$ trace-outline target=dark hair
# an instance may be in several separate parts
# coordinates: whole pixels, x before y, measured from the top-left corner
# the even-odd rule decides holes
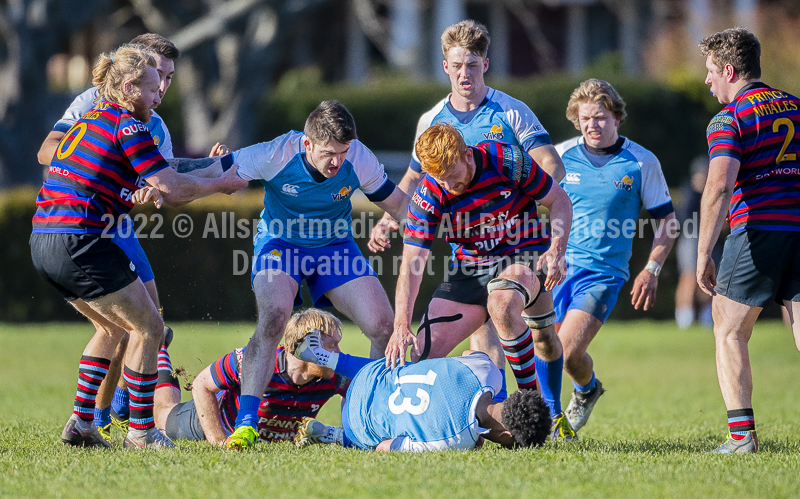
[[[761,75],[760,57],[761,53],[761,46],[756,36],[745,28],[730,28],[706,37],[699,45],[703,56],[711,55],[711,61],[721,72],[727,64],[731,64],[739,77],[745,80],[759,79]]]
[[[350,113],[342,104],[335,100],[328,100],[322,102],[315,110],[311,112],[306,121],[304,129],[305,136],[312,142],[319,145],[323,145],[333,141],[342,144],[346,144],[357,138],[355,121]]]
[[[131,44],[141,44],[160,55],[174,61],[180,57],[181,53],[179,49],[170,41],[164,37],[160,35],[152,33],[146,33],[136,37],[129,42]]]
[[[509,431],[516,441],[517,445],[525,447],[534,446],[538,447],[545,443],[550,433],[552,422],[548,408],[539,392],[528,389],[521,389],[511,394],[504,402],[501,414],[503,426]]]

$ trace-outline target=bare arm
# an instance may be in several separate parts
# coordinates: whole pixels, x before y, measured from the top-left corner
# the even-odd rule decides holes
[[[219,406],[216,396],[217,392],[222,391],[214,384],[209,365],[194,380],[192,384],[192,393],[195,406],[197,411],[201,426],[208,441],[217,445],[221,445],[225,443],[227,437],[221,422]]]
[[[237,175],[238,166],[234,166],[217,178],[198,178],[188,174],[181,174],[170,168],[165,168],[146,178],[146,182],[161,192],[166,203],[173,205],[180,205],[217,192],[228,194],[235,192],[247,186],[248,182]],[[218,163],[215,167],[221,171],[221,167]]]
[[[430,250],[408,244],[404,245],[400,271],[396,286],[394,331],[386,350],[386,364],[392,368],[396,366],[398,358],[401,365],[405,365],[406,350],[409,345],[413,345],[415,351],[419,352],[419,346],[416,338],[411,331],[411,324],[413,309],[425,269]]]
[[[560,182],[565,177],[565,168],[563,163],[555,148],[551,143],[528,150],[528,153],[540,167],[552,177],[556,184]]]
[[[401,226],[407,215],[408,209],[408,205],[411,197],[398,187],[395,187],[394,191],[384,200],[375,204],[393,217],[398,222],[398,226]]]
[[[549,249],[541,255],[537,263],[537,270],[541,270],[547,263],[547,276],[545,280],[545,290],[551,290],[566,277],[566,248],[572,221],[572,204],[567,194],[558,184],[554,182],[548,194],[538,202],[550,210],[551,243]]]
[[[387,235],[393,231],[398,230],[400,226],[397,221],[389,211],[385,211],[385,213],[372,230],[368,244],[368,248],[373,252],[382,251],[392,246]],[[409,167],[398,185],[397,183],[397,188],[411,197],[424,174],[420,172],[416,172]]]
[[[65,133],[56,131],[51,131],[44,140],[37,154],[38,162],[42,165],[47,167],[49,166],[61,140],[64,137]]]
[[[662,267],[678,235],[678,225],[674,212],[659,219],[655,229],[655,235],[649,258],[649,260],[655,261],[660,267]],[[644,310],[648,310],[654,303],[656,296],[658,278],[648,270],[644,269],[636,276],[631,293],[632,297],[632,303],[637,311],[642,304]]]
[[[740,161],[728,156],[717,156],[710,161],[708,176],[701,202],[700,221],[698,244],[697,279],[700,288],[707,294],[712,296],[716,294],[713,289],[716,284],[716,269],[711,255],[714,245],[718,238],[724,223],[740,166]]]
[[[210,157],[208,158],[201,158],[197,159],[185,158],[175,158],[167,159],[167,161],[171,167],[179,173],[188,173],[193,172],[197,176],[207,177],[208,176],[213,176],[209,173],[208,175],[199,175],[201,170],[203,171],[215,163],[219,158]],[[221,167],[219,171],[221,172]]]

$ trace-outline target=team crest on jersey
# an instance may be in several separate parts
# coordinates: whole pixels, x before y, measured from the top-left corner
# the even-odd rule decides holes
[[[488,140],[499,141],[504,139],[503,129],[502,125],[493,125],[489,132],[481,134]]]
[[[287,183],[282,186],[282,192],[288,195],[295,197],[299,194],[298,193],[299,186]]]
[[[282,254],[282,251],[275,249],[266,254],[266,258],[270,260],[280,262]]]
[[[566,173],[565,179],[565,183],[568,184],[580,184],[581,179],[581,175],[580,173],[576,173],[572,172],[574,173]]]
[[[345,200],[351,192],[352,188],[350,186],[341,188],[339,192],[335,193],[331,193],[332,198],[334,202]]]
[[[615,187],[615,188],[629,192],[632,190],[633,178],[627,175],[620,180],[613,182]]]
[[[160,142],[160,138],[157,136],[153,136],[153,140],[155,145],[158,147]]]

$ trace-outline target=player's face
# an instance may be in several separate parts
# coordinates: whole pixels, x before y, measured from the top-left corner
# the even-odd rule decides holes
[[[484,58],[470,52],[466,49],[461,47],[454,47],[449,50],[446,58],[443,62],[444,71],[448,74],[451,84],[451,91],[467,99],[480,94],[485,89],[484,74],[488,69],[488,58]]]
[[[451,194],[456,195],[461,195],[467,190],[472,180],[474,173],[474,165],[471,165],[472,153],[471,149],[467,147],[467,158],[459,160],[452,170],[446,175],[440,178],[435,178],[437,184]]]
[[[158,54],[152,54],[156,62],[156,67],[159,77],[159,87],[160,97],[162,100],[171,83],[175,72],[174,67],[174,61]]]
[[[727,91],[728,83],[724,73],[724,68],[722,69],[718,68],[712,61],[712,55],[709,54],[706,61],[707,77],[706,75],[705,84],[709,85],[711,93],[716,97],[721,104],[726,105],[732,101],[732,98],[728,98]]]
[[[578,113],[578,117],[580,129],[586,144],[591,147],[598,148],[602,148],[612,146],[618,139],[618,131],[619,121],[615,119],[612,113],[601,103],[584,103],[579,106]]]
[[[343,144],[333,141],[323,145],[313,143],[306,137],[304,144],[308,160],[310,164],[327,178],[332,178],[338,173],[345,160],[350,147],[350,143]]]
[[[136,118],[144,122],[149,122],[151,114],[151,110],[158,106],[161,102],[160,95],[158,74],[155,68],[147,66],[143,77],[138,84],[140,95],[133,101],[133,113]],[[126,86],[131,82],[125,82]]]

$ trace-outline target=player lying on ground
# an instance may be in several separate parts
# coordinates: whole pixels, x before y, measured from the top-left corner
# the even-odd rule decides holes
[[[192,400],[180,404],[180,389],[166,347],[162,347],[158,361],[159,379],[155,395],[155,423],[172,439],[206,440],[222,446],[233,430],[238,410],[242,371],[242,360],[246,347],[237,349],[214,362],[202,371],[192,382]],[[258,411],[258,430],[261,441],[289,441],[295,437],[304,417],[315,417],[323,405],[334,395],[344,396],[349,380],[337,374],[330,369],[300,360],[279,346],[275,355],[266,357],[263,362],[273,373]],[[287,346],[297,343],[310,331],[321,331],[320,341],[328,351],[338,352],[341,338],[341,323],[334,315],[317,309],[308,309],[292,315],[287,325],[285,339]]]
[[[297,357],[334,370],[337,374],[352,379],[342,410],[342,427],[329,427],[312,418],[306,418],[295,440],[298,446],[320,443],[337,443],[344,446],[381,451],[394,450],[416,452],[456,449],[467,450],[481,447],[484,437],[505,447],[538,446],[546,441],[551,425],[549,410],[536,390],[518,390],[501,403],[492,399],[501,388],[502,380],[499,370],[484,352],[467,351],[462,357],[431,359],[390,369],[383,359],[376,360],[348,355],[325,348],[318,332],[312,332],[292,346]]]

